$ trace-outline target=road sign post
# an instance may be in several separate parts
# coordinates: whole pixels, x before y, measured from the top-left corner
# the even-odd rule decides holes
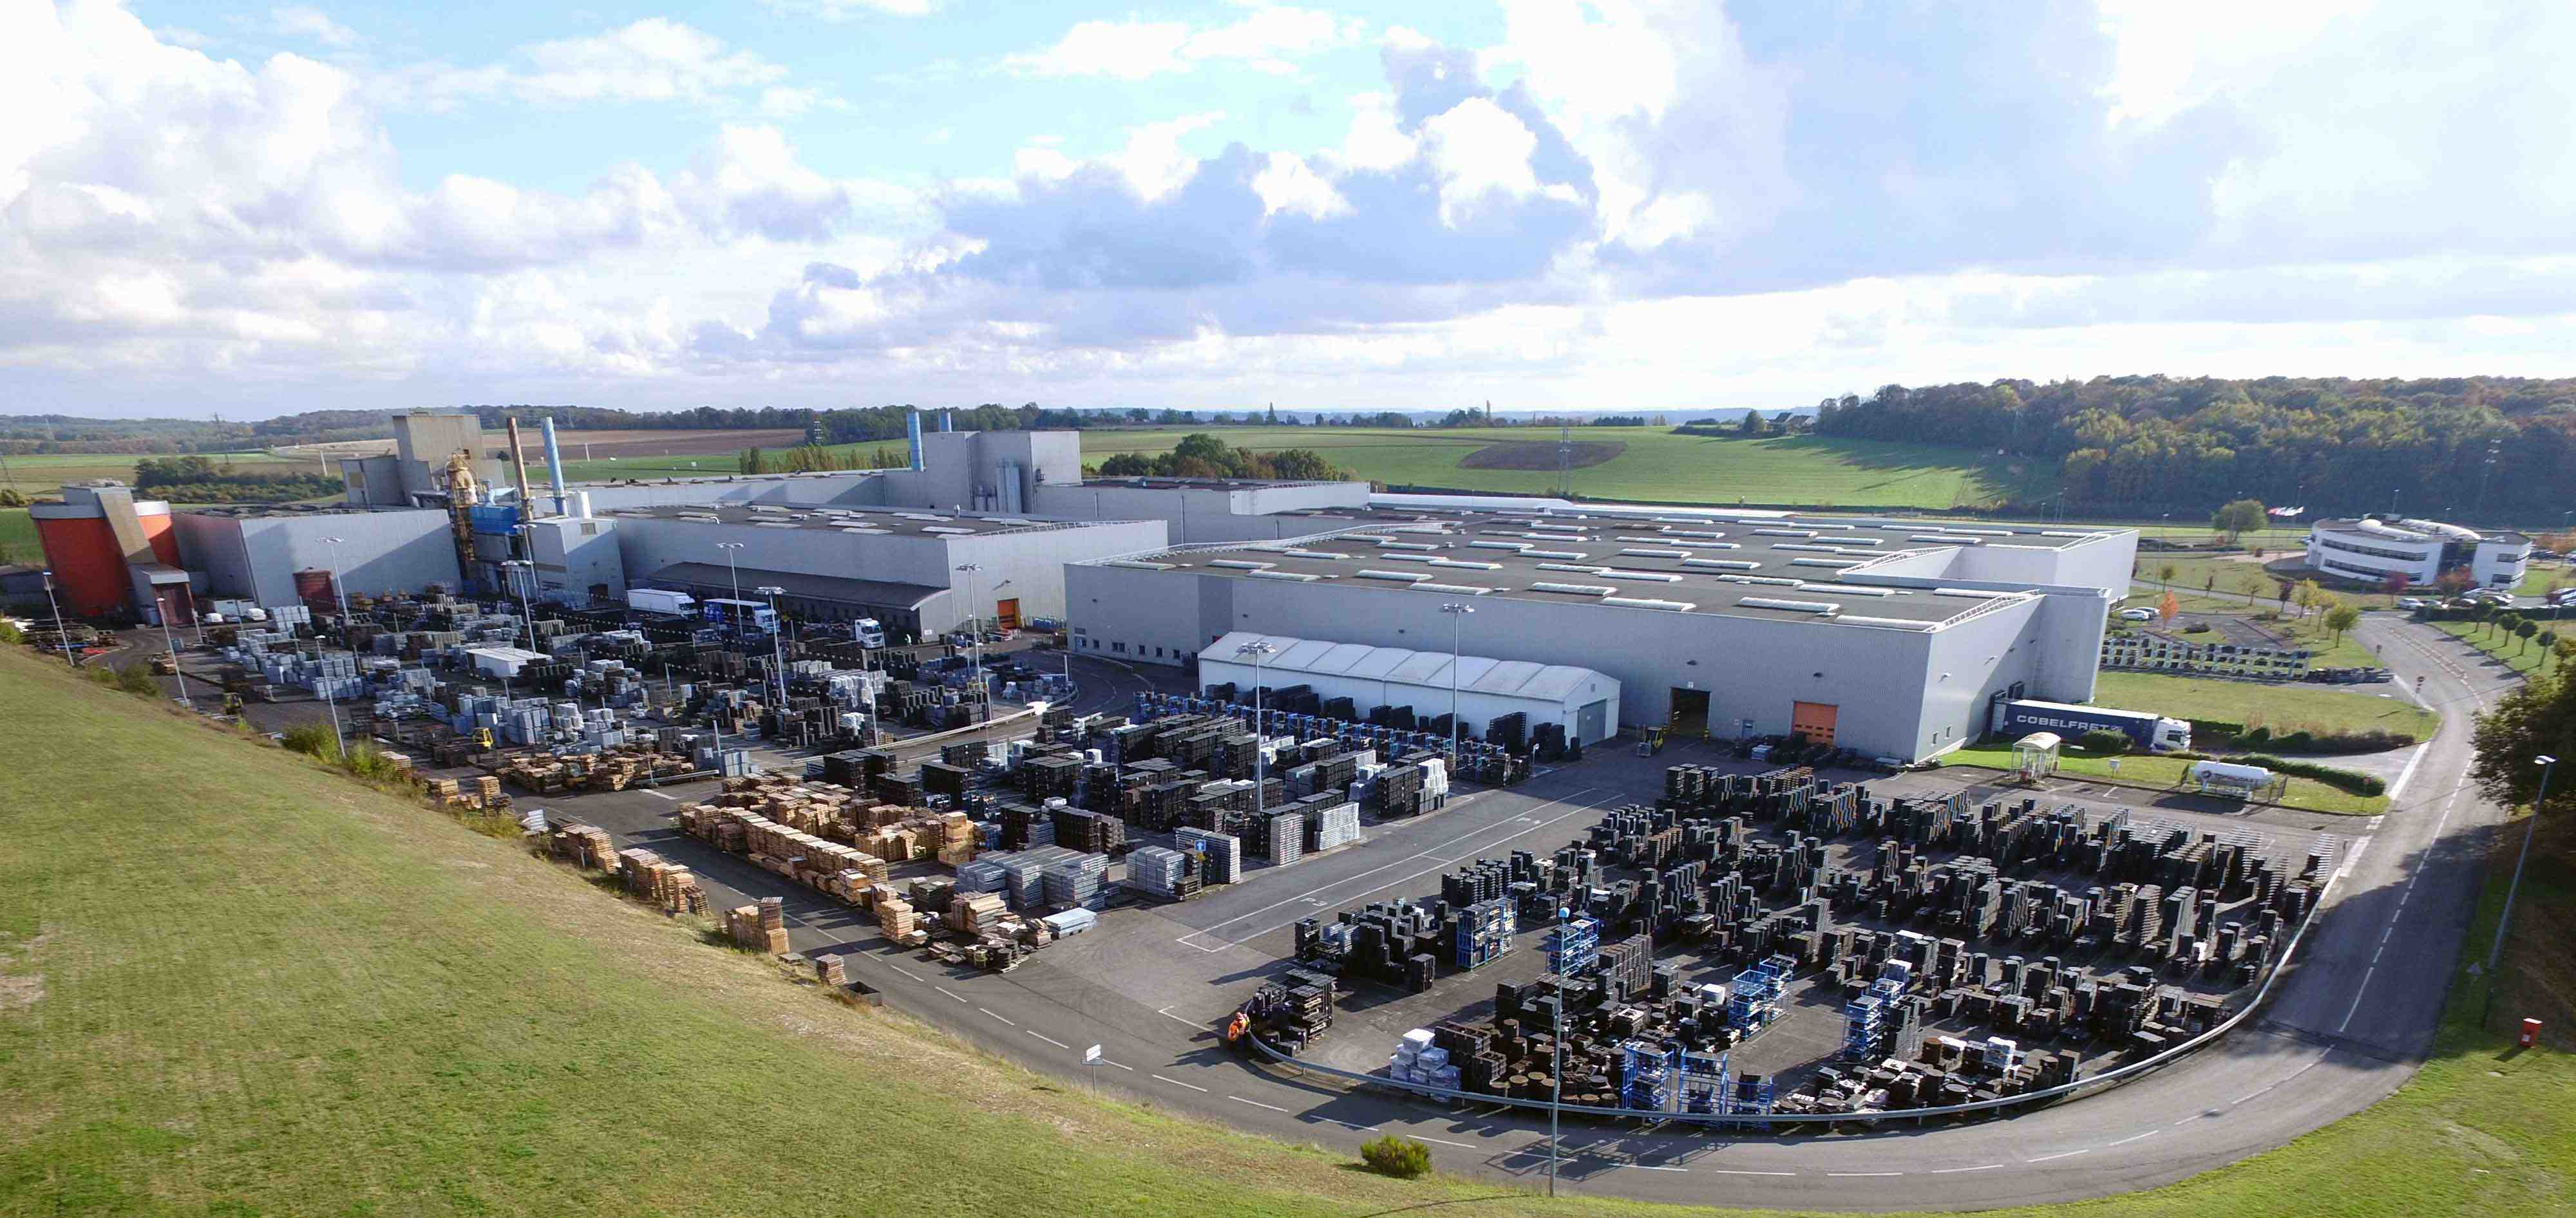
[[[1097,1067],[1102,1059],[1102,1047],[1098,1044],[1094,1044],[1085,1049],[1084,1062],[1089,1069],[1091,1090],[1096,1094]]]

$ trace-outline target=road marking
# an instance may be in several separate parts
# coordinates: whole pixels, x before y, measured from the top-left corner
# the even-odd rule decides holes
[[[1286,905],[1297,903],[1324,891],[1430,856],[1430,849],[1446,849],[1462,843],[1467,839],[1527,820],[1526,816],[1513,820],[1501,821],[1461,835],[1414,854],[1345,878],[1321,885],[1304,892],[1180,936],[1175,941],[1212,953],[1240,944],[1243,940],[1224,941],[1224,946],[1212,948],[1186,943],[1189,939],[1214,932],[1222,928],[1257,916]],[[1586,787],[1571,795],[1550,801],[1530,810],[1535,812],[1580,798],[1599,788]],[[1578,808],[1518,832],[1525,833],[1586,809]],[[1424,873],[1417,874],[1389,882],[1353,895],[1359,896],[1415,878]],[[1253,939],[1270,932],[1266,930],[1247,937]]]
[[[2106,1144],[2107,1147],[2115,1147],[2127,1144],[2157,1135],[2161,1130],[2151,1130],[2119,1141]]]
[[[1099,1063],[1123,1070],[1133,1072],[1133,1068],[1104,1058]]]
[[[1686,1173],[1689,1169],[1677,1167],[1636,1163],[1628,1163],[1620,1165],[1628,1168],[1640,1170],[1653,1170],[1682,1173]]]
[[[1013,1021],[1009,1020],[986,1008],[977,1007],[978,1010],[987,1015],[1010,1026],[1017,1026]]]
[[[1785,1171],[1767,1171],[1736,1169],[1709,1169],[1721,1174],[1756,1176],[1793,1176],[1797,1173]]]
[[[2241,1104],[2261,1096],[2278,1086],[2277,1082],[2229,1101],[2230,1105]]]
[[[895,971],[913,980],[918,981],[923,979],[898,965],[889,965]]]
[[[1229,1095],[1227,1098],[1253,1106],[1263,1108],[1274,1112],[1289,1113],[1291,1110],[1243,1098],[1239,1096]]]
[[[2170,1127],[2178,1127],[2189,1123],[2195,1120],[2202,1119],[2203,1114],[2193,1114],[2172,1123]]]
[[[2049,1155],[2036,1157],[2025,1161],[2027,1163],[2038,1163],[2088,1153],[2091,1148],[2083,1148]]]
[[[1927,1174],[1946,1174],[1999,1169],[2010,1165],[2003,1163],[1944,1169],[1935,1169]]]
[[[1334,1124],[1359,1131],[1376,1132],[1377,1126],[1362,1125],[1333,1118],[1316,1116],[1310,1119]]]
[[[1903,1176],[1903,1172],[1827,1172],[1828,1177],[1894,1177]]]
[[[1158,1009],[1157,1013],[1194,1028],[1199,1026],[1194,1021],[1178,1016],[1170,1014],[1170,1007]]]
[[[1033,1030],[1026,1030],[1029,1035],[1062,1049],[1069,1049],[1070,1046]]]
[[[944,987],[934,985],[934,989],[943,994],[963,1003],[968,1000]]]
[[[1156,1074],[1152,1078],[1175,1085],[1182,1086],[1198,1092],[1206,1093],[1209,1089]]]
[[[1416,1133],[1408,1135],[1423,1141],[1432,1142],[1467,1149],[1476,1149],[1476,1147],[1470,1144],[1446,1140]]]
[[[658,791],[647,789],[644,793],[667,801],[678,802],[677,797],[672,796]]]
[[[2386,794],[2390,807],[2395,807],[2402,794],[2415,772],[2418,763],[2432,742],[2428,740],[2414,748],[2407,763],[2394,783],[2388,787]]]

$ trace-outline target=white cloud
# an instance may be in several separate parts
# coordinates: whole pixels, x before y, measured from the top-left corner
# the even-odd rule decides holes
[[[383,86],[389,99],[444,110],[470,100],[501,98],[546,106],[592,102],[714,101],[750,91],[772,89],[789,74],[786,68],[751,52],[731,49],[719,38],[678,22],[654,16],[596,36],[540,42],[518,49],[508,61],[468,69],[434,62],[396,72]]]
[[[317,9],[305,6],[283,6],[271,11],[272,28],[282,34],[309,39],[334,48],[351,48],[364,40],[361,36]]]
[[[1317,219],[1349,214],[1352,210],[1350,203],[1302,158],[1290,153],[1274,152],[1269,155],[1263,168],[1252,180],[1252,190],[1262,198],[1265,216],[1286,212]]]
[[[1083,20],[1069,29],[1058,42],[1042,51],[1007,56],[1004,66],[1023,75],[1051,77],[1103,77],[1131,81],[1192,70],[1205,63],[1231,62],[1271,75],[1295,74],[1295,59],[1333,48],[1357,44],[1364,35],[1364,23],[1319,11],[1264,3],[1233,24],[1197,27],[1181,22]]]
[[[2359,15],[2370,6],[2363,0],[2280,0],[2251,6],[2226,0],[2098,0],[2100,27],[2114,45],[2114,71],[2099,92],[2110,104],[2105,120],[2114,125],[2133,122],[2153,126],[2205,101],[2227,87],[2229,81],[2271,74],[2332,23]],[[2225,37],[2211,37],[2211,31],[2222,29]]]
[[[1531,167],[1531,157],[1537,146],[1537,135],[1518,119],[1485,98],[1471,98],[1422,124],[1428,155],[1441,180],[1442,219],[1454,227],[1460,214],[1475,207],[1488,193],[1518,200],[1542,189]]]

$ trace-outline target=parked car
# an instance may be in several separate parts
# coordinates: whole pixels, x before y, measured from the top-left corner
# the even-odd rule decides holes
[[[2401,597],[2394,602],[2397,608],[2408,610],[2415,610],[2424,608],[2427,604],[2423,599],[2411,597]]]
[[[2139,607],[2121,610],[2118,615],[2121,620],[2135,622],[2144,622],[2154,620],[2157,615],[2155,610]]]

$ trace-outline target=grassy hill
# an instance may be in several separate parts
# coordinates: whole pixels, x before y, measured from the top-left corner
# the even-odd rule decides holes
[[[701,944],[694,927],[641,910],[516,847],[152,703],[103,691],[15,647],[0,654],[0,762],[18,796],[0,805],[0,1204],[0,1215],[1028,1215],[1680,1214],[1684,1211],[1576,1198],[1553,1206],[1484,1182],[1393,1183],[1347,1170],[1346,1160],[1098,1100],[972,1052],[899,1016],[843,1008],[782,980],[767,962]],[[2471,1020],[2455,1024],[2422,1080],[2379,1108],[2272,1153],[2167,1189],[2049,1213],[2105,1218],[2209,1218],[2366,1213],[2511,1215],[2563,1213],[2576,1172],[2576,1070],[2557,1052],[2512,1055]],[[2565,908],[2563,867],[2525,883],[2526,915]]]

